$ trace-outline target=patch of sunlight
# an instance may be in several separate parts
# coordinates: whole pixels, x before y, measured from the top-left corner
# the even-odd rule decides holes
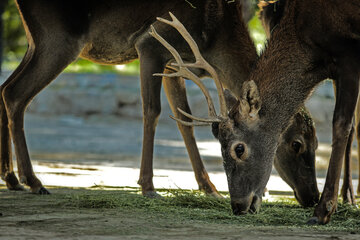
[[[52,163],[47,163],[34,161],[33,167],[37,176],[42,182],[46,186],[79,187],[106,186],[121,187],[125,186],[130,187],[140,187],[137,183],[140,171],[138,168],[118,167],[99,165],[86,165],[64,164],[60,163],[56,164]],[[179,189],[184,189],[195,190],[199,188],[192,171],[185,171],[161,169],[154,169],[154,176],[153,180],[156,188]],[[278,175],[272,174],[267,185],[267,189],[271,195],[290,195],[292,190]],[[227,179],[224,172],[209,172],[209,177],[219,191],[228,191]],[[318,186],[320,191],[323,189],[325,180],[324,178],[318,178]],[[355,190],[358,184],[358,180],[352,180]],[[272,198],[272,196],[265,198],[267,199]]]
[[[173,140],[161,139],[157,139],[156,141],[155,139],[155,144],[162,146],[175,147],[185,147],[185,145],[183,141],[181,140]]]
[[[263,51],[264,47],[264,45],[262,44],[256,44],[256,49],[258,53],[261,53]]]
[[[198,142],[198,147],[201,155],[207,156],[220,157],[221,157],[221,147],[219,142],[213,141],[208,141],[204,142]]]
[[[330,152],[331,150],[331,145],[327,144],[319,144],[318,147],[317,151],[318,150],[319,151],[323,151]]]
[[[221,157],[221,149],[220,144],[216,141],[199,141],[197,143],[200,154],[204,156]],[[159,139],[154,142],[158,145],[170,147],[183,148],[185,148],[185,143],[181,140],[171,140],[163,139]]]
[[[126,65],[116,65],[115,68],[120,71],[123,71],[126,67]]]

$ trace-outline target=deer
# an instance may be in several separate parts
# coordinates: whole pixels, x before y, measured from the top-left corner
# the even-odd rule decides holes
[[[143,114],[144,130],[142,156],[139,181],[143,195],[150,197],[157,197],[152,181],[153,173],[152,163],[153,157],[154,135],[160,110],[160,90],[163,85],[171,107],[176,117],[185,121],[191,120],[176,110],[180,108],[190,112],[186,97],[184,79],[180,77],[153,76],[154,72],[172,73],[174,69],[169,64],[172,60],[171,54],[159,43],[149,35],[150,25],[154,25],[163,36],[179,49],[184,59],[193,59],[191,52],[184,40],[177,36],[172,28],[155,21],[157,16],[165,17],[172,10],[187,27],[193,37],[198,43],[202,52],[212,66],[220,72],[221,83],[235,93],[239,92],[257,58],[256,50],[242,19],[241,1],[194,1],[194,5],[182,0],[170,1],[143,1],[134,3],[130,1],[121,2],[108,0],[99,2],[77,1],[71,3],[64,1],[52,1],[36,0],[28,1],[16,0],[17,6],[21,16],[29,44],[28,49],[21,63],[1,87],[0,114],[1,135],[0,140],[1,168],[0,175],[10,190],[23,190],[22,183],[30,187],[31,192],[39,194],[49,194],[48,190],[44,187],[33,171],[27,146],[23,127],[24,111],[34,97],[62,72],[64,68],[78,57],[84,58],[100,64],[123,64],[139,58],[141,69],[141,92],[143,103]],[[211,182],[200,157],[193,132],[193,126],[184,126],[179,123],[178,125],[185,142],[198,184],[200,189],[213,196],[221,197]],[[14,145],[20,182],[13,171],[11,145],[11,141]],[[207,70],[199,70],[200,76],[210,75]],[[316,191],[314,199],[310,204],[317,202]],[[314,151],[313,147],[305,151]],[[292,143],[286,143],[291,148]]]
[[[355,192],[353,188],[352,182],[351,161],[351,155],[352,143],[353,135],[356,133],[357,142],[360,143],[360,132],[359,123],[360,121],[358,116],[360,112],[360,108],[359,104],[357,104],[354,121],[356,128],[353,125],[350,133],[345,155],[344,169],[343,180],[343,184],[341,190],[341,195],[344,202],[351,204],[355,204]],[[272,30],[276,27],[283,14],[284,2],[280,1],[274,2],[260,1],[259,6],[260,10],[259,17],[266,32],[267,38],[270,38]],[[357,191],[360,194],[360,186],[359,184]],[[358,156],[360,156],[360,148],[358,148]],[[360,157],[358,157],[359,163],[360,167]],[[334,83],[334,90],[336,87]]]
[[[289,121],[297,110],[311,94],[315,87],[321,82],[329,78],[334,80],[336,88],[336,101],[333,119],[333,128],[332,149],[324,188],[319,202],[315,208],[313,216],[309,219],[308,224],[325,224],[329,222],[337,206],[337,197],[343,159],[351,132],[354,113],[358,97],[360,71],[358,65],[360,61],[359,13],[360,5],[357,1],[344,1],[286,0],[279,0],[283,5],[283,10],[278,23],[272,30],[270,39],[265,50],[258,60],[247,81],[243,83],[240,95],[233,95],[234,100],[238,102],[229,112],[227,116],[219,115],[206,119],[192,118],[201,122],[207,120],[214,122],[213,127],[217,133],[221,145],[225,171],[227,175],[232,208],[235,214],[244,214],[248,212],[256,212],[260,207],[263,190],[270,176],[270,170],[280,135],[287,127]]]
[[[155,129],[160,112],[160,89],[163,84],[171,106],[177,106],[188,110],[184,81],[181,79],[163,82],[161,77],[153,76],[151,73],[165,71],[171,56],[159,43],[148,34],[151,24],[157,25],[156,16],[164,16],[170,11],[179,16],[193,34],[213,65],[222,70],[225,75],[223,79],[227,86],[236,90],[236,79],[245,79],[253,62],[257,58],[256,51],[242,19],[240,1],[201,0],[192,2],[182,0],[164,1],[121,1],[109,0],[98,2],[79,0],[70,2],[57,0],[53,1],[34,0],[30,1],[17,0],[16,3],[23,22],[29,44],[28,49],[21,63],[1,87],[0,117],[1,135],[1,176],[9,189],[19,190],[23,188],[20,182],[26,184],[33,193],[46,194],[50,193],[42,184],[33,171],[23,129],[23,119],[24,111],[33,97],[50,83],[68,65],[78,57],[102,64],[124,64],[136,59],[140,60],[141,93],[143,106],[143,142],[139,182],[144,196],[157,197],[152,181],[153,173],[152,165]],[[180,126],[180,131],[183,136],[200,189],[213,196],[220,196],[208,176],[197,148],[192,128]],[[172,43],[181,48],[185,57],[189,57],[189,50],[182,39],[176,36],[173,30],[166,26],[159,26],[159,30],[163,35],[173,39]],[[20,180],[14,174],[12,163],[11,139],[14,145]],[[237,72],[229,71],[227,62],[236,61]],[[232,41],[233,47],[222,43]],[[226,62],[218,61],[221,56]]]

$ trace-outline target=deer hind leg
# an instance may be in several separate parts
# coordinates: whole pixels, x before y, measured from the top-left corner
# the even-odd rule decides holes
[[[12,154],[11,139],[9,130],[8,125],[8,119],[4,102],[4,100],[1,93],[0,95],[0,154],[0,173],[1,177],[5,182],[9,190],[24,190],[23,186],[19,182],[13,170]],[[17,77],[17,76],[26,65],[30,59],[33,52],[31,49],[28,49],[21,63],[20,64],[11,75],[3,84],[0,88],[0,92],[2,92],[6,85],[10,83],[13,79]]]
[[[358,156],[357,154],[358,162],[358,179],[357,194],[360,195],[360,103],[358,98],[358,101],[355,113],[355,133],[357,141],[357,150]],[[359,97],[360,99],[360,96]]]
[[[66,39],[62,36],[56,36],[53,34],[51,39],[43,38],[38,44],[30,42],[29,48],[25,63],[20,66],[16,75],[6,83],[1,92],[3,101],[5,106],[8,120],[8,124],[11,138],[13,141],[17,162],[20,181],[30,187],[31,193],[48,194],[49,192],[45,189],[40,181],[36,176],[33,170],[28,151],[24,131],[24,112],[27,106],[35,95],[51,82],[62,70],[78,56],[80,49],[78,46],[60,45],[59,42],[69,42],[71,39]],[[55,42],[55,39],[60,40]]]
[[[347,143],[346,147],[345,156],[344,169],[343,184],[341,190],[341,195],[344,203],[345,202],[351,204],[355,204],[355,196],[354,189],[352,183],[352,172],[351,161],[352,163],[351,157],[352,145],[354,133],[354,125],[352,125]]]
[[[190,159],[195,175],[197,181],[199,186],[199,189],[212,196],[219,198],[221,198],[221,196],[218,192],[213,184],[210,180],[207,172],[201,159],[194,135],[194,131],[192,126],[185,126],[179,123],[177,123],[179,129],[181,133],[185,143]],[[185,121],[193,121],[178,112],[177,107],[183,110],[186,112],[191,113],[187,100],[186,94],[185,83],[183,78],[173,78],[163,77],[163,81],[164,89],[168,99],[170,106],[175,117]],[[166,69],[164,73],[167,74],[171,73],[171,70]]]
[[[337,207],[337,198],[339,187],[339,182],[343,160],[352,126],[352,123],[354,112],[356,106],[359,90],[358,73],[356,72],[357,68],[351,65],[351,61],[347,61],[342,63],[342,70],[339,74],[339,78],[336,84],[336,101],[333,122],[333,131],[332,150],[324,189],[319,203],[315,209],[314,216],[308,223],[312,224],[317,223],[324,224],[329,222],[331,216],[335,211]]]
[[[354,124],[352,124],[352,127],[347,142],[344,159],[344,167],[343,184],[341,190],[341,195],[344,203],[345,202],[346,202],[350,204],[355,204],[355,194],[354,189],[352,183],[352,170],[351,163],[352,161],[351,156],[352,146],[354,131]],[[334,91],[336,96],[336,87],[335,82],[333,82]],[[357,104],[357,109],[359,108]],[[355,120],[356,122],[356,118],[355,116]],[[357,111],[356,109],[355,114]]]

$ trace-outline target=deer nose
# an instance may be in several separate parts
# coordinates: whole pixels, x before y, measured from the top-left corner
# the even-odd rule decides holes
[[[259,210],[261,201],[261,198],[253,194],[249,195],[250,196],[239,198],[235,198],[231,200],[231,205],[233,212],[234,215],[241,215],[245,214],[249,212],[251,213],[255,213]]]
[[[320,194],[317,188],[318,187],[311,189],[312,190],[306,189],[306,191],[300,191],[297,189],[294,190],[294,193],[295,197],[298,201],[303,207],[312,207],[316,204],[317,204],[319,200]]]

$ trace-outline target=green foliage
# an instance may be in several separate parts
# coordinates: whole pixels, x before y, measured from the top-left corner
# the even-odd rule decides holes
[[[250,20],[248,24],[248,28],[250,33],[250,35],[254,42],[256,46],[256,48],[259,54],[261,53],[261,52],[264,48],[266,40],[266,35],[261,23],[256,13],[255,16]]]
[[[82,59],[78,59],[67,67],[64,72],[81,73],[118,73],[126,75],[135,75],[139,74],[139,68],[140,70],[139,61],[137,60],[125,65],[101,65],[93,63],[87,60]]]
[[[7,68],[13,69],[18,63],[22,58],[26,51],[27,47],[27,42],[24,30],[22,26],[21,20],[15,5],[15,1],[8,1],[8,3],[4,13],[3,12],[4,34],[4,59]]]

